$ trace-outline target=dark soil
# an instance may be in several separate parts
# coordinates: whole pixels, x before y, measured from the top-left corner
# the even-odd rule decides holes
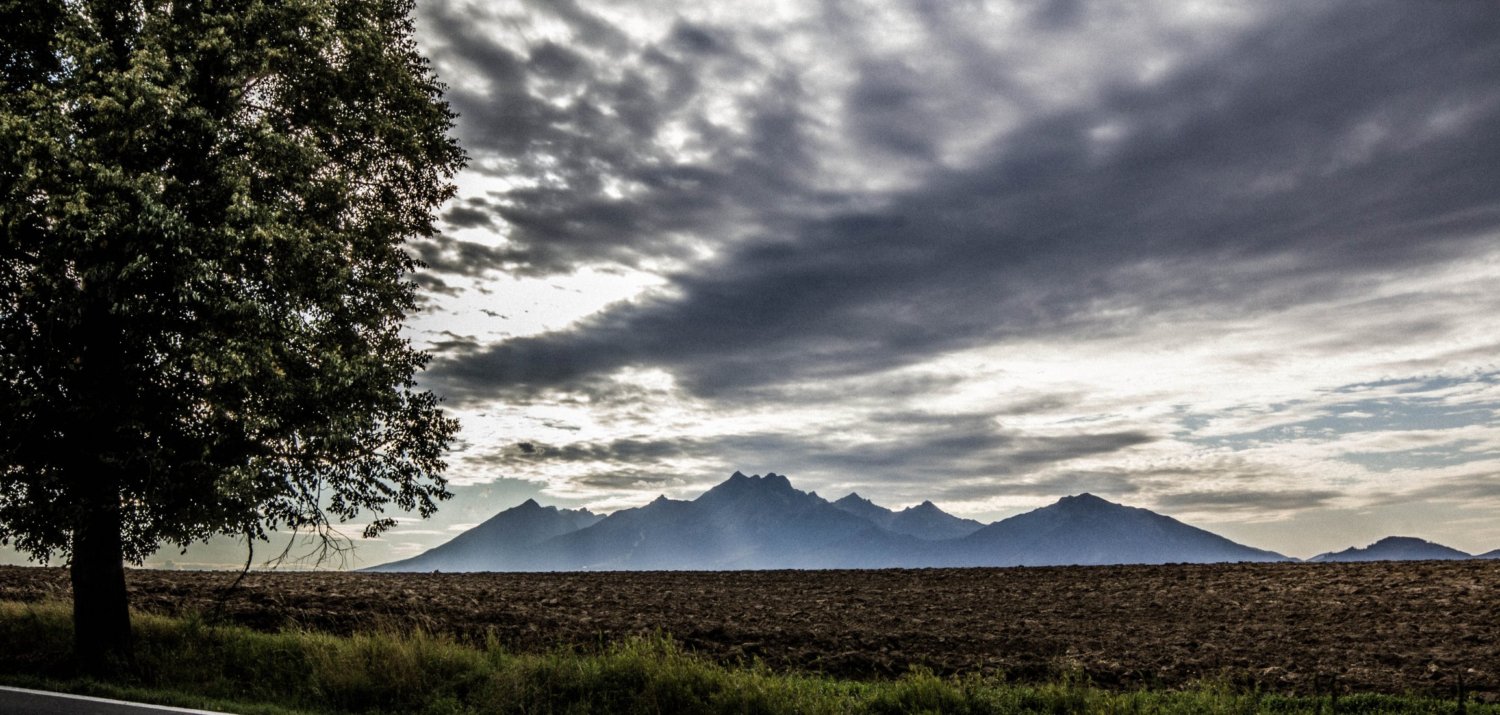
[[[666,632],[701,654],[731,663],[759,659],[773,666],[862,678],[895,675],[919,665],[941,673],[986,673],[1017,680],[1044,680],[1078,673],[1105,687],[1174,687],[1205,679],[1280,692],[1315,693],[1365,691],[1452,697],[1460,680],[1477,700],[1500,701],[1500,560],[1345,564],[1275,564],[843,571],[679,572],[516,574],[251,573],[222,605],[225,618],[259,628],[296,627],[339,632],[415,625],[477,641],[491,634],[513,649],[590,648],[628,634]],[[235,573],[132,571],[128,575],[133,606],[159,613],[209,612]],[[67,598],[67,576],[61,569],[0,567],[0,601]]]

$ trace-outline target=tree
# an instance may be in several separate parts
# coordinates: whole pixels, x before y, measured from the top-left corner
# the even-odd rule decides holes
[[[450,181],[465,157],[448,135],[454,117],[414,40],[410,0],[0,0],[0,102],[0,493],[0,543],[13,544],[42,562],[61,555],[70,562],[79,665],[97,673],[131,652],[123,562],[139,563],[165,543],[183,546],[219,534],[266,540],[271,531],[296,530],[327,536],[336,525],[368,514],[367,537],[394,524],[384,511],[392,506],[427,516],[447,497],[443,456],[457,425],[413,379],[428,359],[401,335],[403,318],[418,306],[407,239],[432,234],[433,211],[455,191]]]

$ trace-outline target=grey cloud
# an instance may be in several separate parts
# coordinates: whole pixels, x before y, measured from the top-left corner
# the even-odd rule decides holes
[[[1425,502],[1472,504],[1476,502],[1500,502],[1500,470],[1480,468],[1473,471],[1444,478],[1429,486],[1407,491],[1389,491],[1377,496],[1371,502],[1377,506],[1403,506]]]
[[[1375,473],[1388,473],[1394,471],[1432,470],[1477,462],[1486,462],[1500,459],[1500,450],[1486,449],[1475,449],[1482,444],[1479,440],[1457,439],[1417,448],[1394,451],[1370,452],[1345,452],[1339,459],[1363,466]],[[1486,411],[1477,422],[1483,423],[1493,416],[1493,412]]]
[[[1281,491],[1257,490],[1254,485],[1281,475],[1272,468],[1231,454],[1177,466],[1159,465],[1129,468],[1115,467],[1099,469],[1063,469],[1049,473],[1034,469],[1019,469],[1015,473],[956,479],[941,492],[944,498],[957,500],[980,499],[1001,496],[1056,496],[1089,492],[1108,498],[1157,495],[1169,495],[1156,501],[1163,506],[1187,506],[1186,502],[1168,503],[1173,499],[1199,499],[1198,506],[1206,508],[1209,502],[1216,498],[1220,499],[1219,508],[1230,508],[1236,498],[1229,496],[1215,497],[1211,495],[1239,495],[1247,501],[1252,494],[1263,493],[1267,504]],[[1085,435],[1075,439],[1102,445],[1111,442],[1125,444],[1146,435]],[[1212,492],[1183,492],[1183,486],[1204,481],[1227,485]],[[1316,490],[1291,490],[1291,494],[1306,494]]]
[[[1370,272],[1457,259],[1485,244],[1479,237],[1500,226],[1500,201],[1493,192],[1500,152],[1500,15],[1475,4],[1388,4],[1379,13],[1356,3],[1320,6],[1225,43],[1222,53],[1153,85],[1118,85],[1096,105],[1043,116],[1007,135],[964,170],[935,172],[915,190],[872,198],[879,206],[856,213],[826,210],[854,200],[828,196],[813,209],[793,197],[808,156],[795,89],[751,120],[754,158],[718,166],[642,168],[605,132],[575,131],[560,150],[564,163],[597,163],[665,185],[666,177],[689,177],[692,192],[667,190],[618,204],[567,188],[518,192],[501,214],[517,227],[532,266],[677,253],[672,236],[711,234],[739,209],[763,215],[760,238],[728,248],[716,262],[671,277],[671,293],[607,311],[566,332],[512,340],[466,357],[438,361],[432,372],[452,395],[477,397],[558,386],[629,365],[663,366],[699,396],[729,395],[770,385],[881,372],[945,352],[1017,336],[1116,334],[1163,308],[1192,307],[1226,316],[1281,308],[1362,288]],[[661,98],[644,87],[610,89],[648,125],[661,117]],[[866,103],[885,102],[897,127],[904,101],[898,71]],[[1092,133],[1104,123],[1120,127],[1118,140],[1101,143]]]
[[[659,474],[633,470],[621,470],[582,476],[570,481],[575,485],[585,487],[612,490],[638,490],[644,488],[657,489],[680,485],[681,480]]]
[[[1117,498],[1141,492],[1142,485],[1128,474],[1121,472],[1068,472],[1039,478],[994,477],[978,479],[974,478],[953,480],[942,487],[939,494],[941,499],[960,501],[1010,496],[1060,497],[1088,492],[1108,498]]]
[[[1329,490],[1274,490],[1239,489],[1227,490],[1180,492],[1155,497],[1156,506],[1168,510],[1219,511],[1248,511],[1257,512],[1299,510],[1323,507],[1341,496],[1340,492]]]
[[[1500,500],[1500,471],[1488,471],[1449,481],[1447,484],[1425,490],[1421,496],[1437,500],[1474,501],[1485,500]]]
[[[1008,403],[995,410],[995,414],[1003,416],[1020,416],[1059,411],[1080,403],[1084,396],[1080,393],[1056,393],[1036,396]]]
[[[955,388],[962,383],[963,376],[914,373],[891,373],[859,377],[851,382],[842,380],[799,382],[790,380],[782,382],[766,382],[739,392],[734,397],[742,404],[827,404],[837,402],[853,408],[863,407],[881,412],[888,410],[891,404],[916,398],[923,398]],[[907,415],[918,416],[919,412],[907,411]]]
[[[554,463],[596,463],[598,474],[650,472],[673,474],[672,459],[713,460],[729,470],[760,464],[773,471],[802,475],[812,485],[828,475],[840,475],[840,482],[855,474],[864,485],[956,479],[978,485],[987,493],[1034,493],[1034,489],[1058,490],[1064,482],[1032,483],[1025,487],[1005,486],[1019,480],[1016,475],[1081,457],[1109,454],[1151,441],[1151,436],[1134,432],[1045,437],[1000,430],[992,420],[976,415],[917,423],[903,422],[894,430],[889,423],[852,421],[836,434],[757,433],[706,437],[644,437],[557,445],[531,441],[513,445],[479,458],[482,463],[501,468]],[[1113,483],[1116,494],[1132,486],[1128,479],[1112,475],[1077,475],[1067,485]],[[866,438],[855,442],[847,441],[852,433]],[[956,493],[945,489],[940,495],[952,498]]]
[[[1500,352],[1500,341],[1475,348],[1461,348],[1429,357],[1394,361],[1384,365],[1390,373],[1419,373],[1432,372],[1468,362],[1481,360],[1488,361]]]
[[[911,426],[936,426],[948,429],[961,427],[968,430],[993,430],[995,425],[988,413],[972,413],[968,414],[948,412],[937,412],[907,409],[909,410],[878,411],[868,415],[867,421],[876,424]]]
[[[1436,379],[1402,379],[1376,383],[1346,385],[1331,391],[1319,403],[1318,409],[1309,417],[1290,417],[1284,422],[1245,432],[1200,437],[1184,436],[1188,441],[1205,446],[1242,448],[1285,440],[1321,436],[1327,438],[1363,432],[1397,432],[1413,430],[1445,430],[1492,422],[1495,415],[1500,413],[1500,401],[1455,400],[1437,391],[1465,385],[1479,387],[1500,382],[1500,373],[1484,372],[1465,376]],[[1466,463],[1490,457],[1488,452],[1467,450],[1464,443],[1451,439],[1439,449],[1414,449],[1373,453],[1346,453],[1342,458],[1375,470],[1434,468]],[[1293,408],[1307,406],[1307,400],[1271,406],[1274,411],[1297,415],[1308,414]],[[1225,410],[1222,415],[1252,415],[1263,406],[1238,410]],[[1187,424],[1208,416],[1187,415],[1184,419]]]
[[[1125,431],[1112,433],[1033,439],[1041,443],[1008,456],[1007,462],[1018,467],[1027,467],[1057,462],[1078,457],[1113,453],[1132,447],[1156,441],[1156,436],[1140,431]]]
[[[494,216],[480,208],[469,206],[457,205],[443,214],[442,218],[444,222],[450,226],[458,228],[470,228],[494,226]]]

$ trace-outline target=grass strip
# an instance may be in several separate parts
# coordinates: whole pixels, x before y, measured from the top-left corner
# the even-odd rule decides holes
[[[1245,692],[1210,684],[1184,690],[1110,692],[1076,679],[1031,686],[975,677],[945,678],[917,670],[895,680],[867,682],[774,671],[759,664],[731,668],[693,655],[667,636],[631,638],[590,654],[560,649],[547,654],[511,653],[493,642],[480,649],[423,632],[377,632],[344,637],[301,631],[264,633],[237,626],[209,626],[200,619],[135,614],[136,663],[129,677],[108,684],[68,677],[73,628],[67,604],[0,603],[0,681],[12,685],[246,714],[341,713],[443,714],[494,713],[835,714],[980,713],[1464,713],[1468,715],[1500,715],[1500,706],[1381,695],[1312,698]]]

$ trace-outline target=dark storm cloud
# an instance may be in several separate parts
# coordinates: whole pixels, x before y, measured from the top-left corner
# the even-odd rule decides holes
[[[1081,0],[1049,0],[1036,4],[1032,14],[1033,25],[1038,29],[1048,31],[1058,31],[1070,29],[1076,27],[1087,10],[1085,3]]]
[[[469,352],[479,348],[480,344],[476,336],[459,334],[445,330],[435,334],[429,344],[428,350],[433,353],[440,354]]]
[[[410,244],[417,256],[428,268],[422,273],[440,282],[438,275],[478,276],[517,260],[519,256],[510,251],[481,243],[456,239],[442,235]]]
[[[432,274],[423,272],[412,275],[411,280],[416,283],[420,290],[428,294],[436,294],[453,296],[458,294],[459,290],[450,286],[440,278]]]
[[[858,110],[851,112],[851,128],[863,145],[892,154],[930,161],[936,157],[930,127],[918,120],[923,112],[921,104],[924,97],[922,76],[898,61],[869,62],[859,70],[859,78],[847,100]]]
[[[678,252],[672,236],[716,231],[730,208],[764,213],[761,238],[727,248],[713,264],[671,277],[671,292],[601,313],[568,331],[507,341],[479,353],[435,363],[432,374],[454,398],[481,397],[562,385],[631,364],[664,367],[698,395],[721,395],[760,386],[872,373],[1020,334],[1089,336],[1125,332],[1163,308],[1197,306],[1226,316],[1281,308],[1355,289],[1370,271],[1451,260],[1477,249],[1500,222],[1500,15],[1482,4],[1356,3],[1321,6],[1224,42],[1223,52],[1154,84],[1116,86],[1095,105],[1035,118],[980,154],[970,169],[933,173],[925,183],[861,212],[814,211],[792,199],[807,159],[795,85],[749,121],[753,161],[647,168],[627,146],[685,98],[668,71],[651,82],[628,76],[590,91],[634,119],[599,124],[597,107],[559,117],[526,98],[513,107],[491,96],[472,98],[481,125],[488,114],[498,135],[470,137],[494,149],[547,139],[563,173],[618,172],[656,189],[639,200],[606,201],[580,185],[512,193],[499,213],[520,232],[517,244],[532,268]],[[915,80],[896,68],[872,73],[851,90],[850,113],[877,107],[891,116],[848,121],[858,135],[886,152],[923,153],[922,137],[902,138]],[[497,56],[498,74],[521,71],[522,60],[454,25],[462,53]],[[513,112],[523,126],[504,126]]]
[[[589,262],[636,266],[641,260],[688,256],[702,243],[729,235],[738,223],[774,224],[779,204],[802,191],[796,168],[807,160],[801,144],[802,119],[797,106],[804,99],[794,77],[771,75],[755,93],[736,102],[744,127],[718,126],[704,116],[702,83],[735,81],[751,71],[765,74],[757,59],[739,52],[728,33],[680,20],[661,40],[639,46],[574,3],[534,3],[527,12],[565,22],[575,34],[572,48],[549,41],[518,48],[507,46],[484,17],[436,2],[422,7],[423,23],[441,42],[432,52],[435,62],[456,72],[476,72],[484,81],[451,87],[446,98],[460,114],[459,140],[474,157],[472,168],[505,179],[523,178],[523,186],[495,192],[487,206],[465,206],[446,217],[453,228],[476,225],[482,213],[507,227],[506,248],[464,265],[475,271],[501,268],[519,274],[565,273]],[[656,141],[664,127],[675,122],[708,157],[686,162]],[[460,268],[446,263],[433,265],[438,272]]]
[[[730,43],[726,42],[719,33],[710,28],[687,22],[679,18],[672,28],[670,39],[670,44],[691,54],[700,55],[715,55],[725,52]]]
[[[448,226],[456,228],[494,227],[494,217],[482,200],[469,199],[470,200],[455,203],[448,211],[443,214],[442,219]]]
[[[666,458],[701,452],[702,446],[698,441],[689,439],[622,439],[605,442],[579,442],[557,445],[540,442],[523,442],[478,458],[477,461],[493,465],[554,462],[618,462],[638,464],[648,464]]]

